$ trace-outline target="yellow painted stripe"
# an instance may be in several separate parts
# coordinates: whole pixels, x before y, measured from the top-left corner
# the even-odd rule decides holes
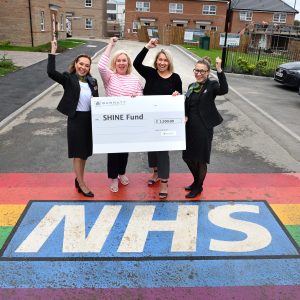
[[[300,204],[272,204],[271,206],[275,213],[279,218],[284,225],[300,225]]]
[[[300,204],[272,204],[271,206],[274,211],[284,225],[300,225]],[[0,205],[0,226],[14,226],[19,218],[25,207],[25,205]]]
[[[0,226],[14,226],[19,218],[25,207],[25,205],[0,205]]]

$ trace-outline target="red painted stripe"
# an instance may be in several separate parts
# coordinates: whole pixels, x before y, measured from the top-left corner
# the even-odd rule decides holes
[[[288,174],[284,173],[270,174],[237,174],[209,173],[205,182],[204,191],[196,200],[266,200],[271,204],[295,204],[300,203],[300,174]],[[74,187],[74,177],[73,173],[10,173],[6,174],[2,173],[0,176],[0,204],[25,204],[30,200],[83,200],[88,199],[77,193]],[[90,187],[95,194],[95,200],[158,200],[159,184],[154,187],[148,187],[146,182],[150,174],[128,174],[131,183],[126,187],[120,186],[120,192],[113,194],[108,189],[109,181],[106,174],[102,173],[87,173],[86,179]],[[184,173],[172,173],[169,182],[169,193],[168,200],[184,200],[185,193],[183,186],[191,183],[191,175]]]

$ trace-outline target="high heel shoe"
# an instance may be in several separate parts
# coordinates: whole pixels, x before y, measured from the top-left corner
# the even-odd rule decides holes
[[[79,189],[77,188],[79,188],[79,184],[77,178],[75,178],[75,188]]]
[[[153,173],[151,180],[150,178],[147,183],[149,185],[147,186],[152,186],[159,181],[160,181],[160,178],[157,177],[158,170],[153,170],[154,175]]]
[[[86,197],[94,197],[94,195],[91,191],[85,192],[82,190],[80,186],[78,186],[78,192],[81,193]]]
[[[168,193],[164,192],[159,192],[159,198],[162,199],[166,199],[168,195]],[[168,183],[168,182],[168,180],[161,180],[161,183],[167,183]],[[168,184],[167,184],[167,188],[168,186]]]

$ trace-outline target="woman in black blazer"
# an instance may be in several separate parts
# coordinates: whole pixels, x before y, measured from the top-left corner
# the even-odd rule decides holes
[[[213,127],[219,125],[223,120],[215,105],[215,99],[217,95],[223,95],[228,93],[228,86],[225,75],[221,68],[221,59],[218,57],[216,61],[217,76],[219,81],[209,79],[210,67],[210,62],[206,59],[201,59],[197,62],[193,71],[196,80],[197,81],[189,85],[186,95],[185,105],[186,123],[186,150],[183,151],[183,158],[190,170],[194,179],[193,183],[184,189],[190,192],[186,196],[186,198],[194,198],[203,191],[203,184],[207,171],[207,165],[210,161],[211,148],[213,136]]]
[[[94,195],[87,186],[84,180],[84,171],[87,158],[92,155],[92,135],[91,112],[91,97],[98,97],[98,89],[97,80],[90,76],[91,59],[88,55],[82,54],[76,57],[72,63],[68,72],[61,73],[56,70],[55,63],[55,56],[57,48],[57,42],[55,40],[51,42],[51,52],[48,56],[48,61],[47,72],[49,77],[63,86],[64,90],[64,94],[57,107],[58,111],[68,116],[67,125],[68,153],[68,157],[73,159],[73,166],[76,178],[75,179],[75,187],[79,190],[77,191],[87,197],[93,197]]]

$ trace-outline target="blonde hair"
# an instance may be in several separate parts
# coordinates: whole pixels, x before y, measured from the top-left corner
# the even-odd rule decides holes
[[[157,60],[159,56],[161,53],[165,55],[169,63],[168,68],[168,70],[172,73],[174,72],[174,68],[172,55],[171,54],[168,50],[162,49],[156,54],[154,62],[154,68],[157,69]]]
[[[126,75],[130,74],[132,71],[132,63],[130,58],[128,54],[123,50],[118,50],[120,51],[116,51],[113,56],[111,62],[110,69],[114,72],[116,72],[116,62],[118,57],[123,54],[127,57],[128,63],[128,68],[126,72]]]

